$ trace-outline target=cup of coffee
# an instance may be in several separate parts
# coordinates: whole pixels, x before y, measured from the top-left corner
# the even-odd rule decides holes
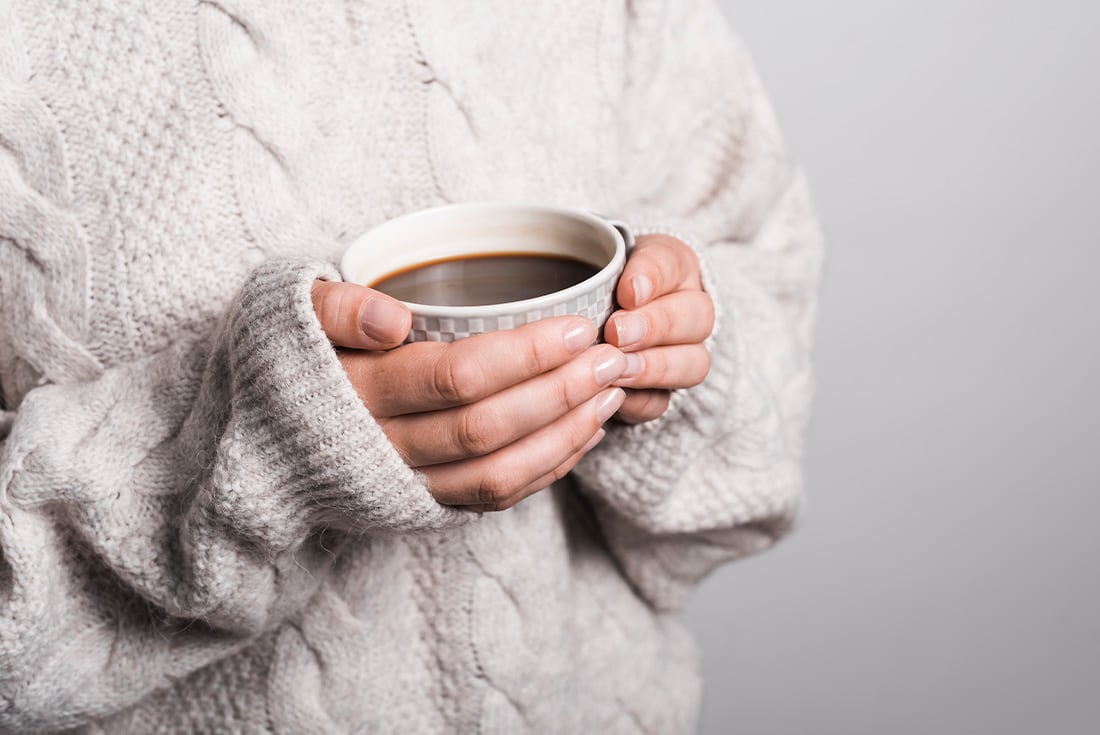
[[[498,203],[471,203],[451,205],[413,213],[381,224],[353,241],[343,256],[340,269],[346,281],[371,287],[404,302],[413,313],[412,328],[407,341],[450,341],[475,334],[516,327],[542,318],[573,314],[585,316],[601,328],[614,309],[614,291],[634,239],[626,225],[584,211],[541,205]]]

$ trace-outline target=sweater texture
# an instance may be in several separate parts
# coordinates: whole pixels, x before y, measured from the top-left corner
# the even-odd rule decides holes
[[[690,592],[714,566],[764,548],[789,530],[800,501],[800,460],[812,385],[808,359],[822,244],[803,177],[785,155],[772,113],[746,53],[710,0],[271,2],[256,0],[0,0],[0,732],[173,733],[689,733],[696,729],[701,693],[698,653],[677,616]],[[474,200],[529,201],[593,210],[691,241],[706,263],[706,287],[718,305],[711,374],[698,388],[676,392],[666,417],[638,426],[608,424],[608,436],[566,479],[503,512],[477,515],[438,504],[399,456],[352,388],[310,305],[311,282],[339,277],[332,264],[355,237],[381,221],[424,207]]]

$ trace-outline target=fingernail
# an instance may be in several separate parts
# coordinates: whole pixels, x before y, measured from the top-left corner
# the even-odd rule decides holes
[[[577,353],[594,343],[596,339],[596,330],[595,325],[590,321],[586,320],[575,325],[565,332],[564,337],[565,344],[571,353]]]
[[[359,317],[359,327],[368,336],[381,342],[392,342],[402,337],[398,333],[404,322],[404,307],[397,303],[385,298],[373,297],[364,302],[360,308]]]
[[[647,301],[652,293],[653,289],[652,283],[648,277],[643,275],[638,275],[631,278],[635,299],[635,306],[641,305]]]
[[[620,388],[615,389],[601,396],[596,406],[597,420],[602,424],[612,417],[621,406],[625,400],[626,395],[624,390]]]
[[[627,364],[625,356],[616,349],[597,362],[594,369],[595,379],[598,385],[605,386],[609,384],[620,377]]]
[[[624,313],[615,317],[617,340],[618,347],[623,347],[636,343],[645,337],[648,327],[645,318],[639,315],[630,313]]]
[[[592,436],[580,450],[581,453],[586,453],[595,447],[603,439],[607,431],[601,428]]]
[[[640,353],[629,353],[625,354],[626,362],[626,368],[619,377],[621,379],[627,379],[636,377],[641,374],[644,369],[644,359]]]

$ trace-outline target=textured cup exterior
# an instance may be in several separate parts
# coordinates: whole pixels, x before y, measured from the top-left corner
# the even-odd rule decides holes
[[[600,330],[614,309],[614,293],[619,273],[607,272],[593,288],[572,298],[568,298],[527,311],[502,311],[498,314],[474,317],[447,317],[419,314],[413,309],[412,329],[406,342],[432,341],[452,342],[457,339],[487,332],[518,327],[543,318],[568,315],[579,315],[591,319]]]
[[[405,342],[437,341],[446,342],[492,331],[515,328],[543,318],[576,314],[592,320],[600,331],[615,307],[614,292],[635,238],[627,224],[590,212],[546,205],[493,202],[455,203],[408,214],[378,225],[355,240],[344,253],[340,269],[348,281],[368,285],[382,274],[427,260],[464,254],[491,253],[515,247],[514,239],[544,231],[528,244],[531,253],[565,255],[585,260],[591,247],[600,248],[603,267],[595,276],[567,288],[524,301],[475,306],[447,306],[404,302],[412,314],[412,328]],[[409,242],[418,243],[423,247],[408,249]]]

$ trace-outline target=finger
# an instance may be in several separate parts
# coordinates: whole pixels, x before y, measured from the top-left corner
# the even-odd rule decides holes
[[[451,505],[489,505],[504,508],[517,500],[519,495],[581,451],[603,422],[619,408],[626,395],[621,388],[611,388],[604,391],[551,424],[504,448],[485,456],[423,468],[419,471],[426,477],[430,491],[439,502]]]
[[[667,235],[648,235],[639,237],[623,272],[616,290],[616,297],[620,305],[627,309],[634,309],[660,296],[685,289],[702,289],[698,257],[692,249],[680,240]]]
[[[709,295],[700,290],[685,290],[663,296],[635,310],[628,311],[620,310],[611,316],[605,328],[605,341],[625,351],[635,351],[655,346],[698,343],[709,337],[714,325],[714,305]]]
[[[616,348],[603,344],[594,346],[575,359],[550,372],[526,381],[467,406],[383,419],[379,422],[391,442],[400,449],[407,463],[415,468],[484,455],[506,446],[549,424],[590,399],[621,376],[627,364],[626,357]]]
[[[325,333],[335,346],[367,350],[386,350],[400,345],[409,333],[411,326],[411,313],[402,303],[386,295],[367,287],[349,283],[316,280],[313,285],[311,294],[313,307]]]
[[[596,340],[596,328],[591,321],[580,317],[568,316],[540,320],[516,329],[499,331],[469,337],[450,343],[413,343],[380,355],[359,355],[345,358],[345,368],[376,418],[439,410],[472,403],[564,364]]]
[[[710,355],[705,345],[698,344],[655,347],[626,355],[627,369],[615,383],[619,386],[639,389],[676,389],[689,388],[701,383],[709,372],[710,364]]]
[[[627,390],[627,396],[616,417],[621,421],[632,424],[641,423],[657,419],[667,411],[671,395],[668,390]]]
[[[543,489],[547,488],[555,482],[565,477],[585,455],[597,446],[607,433],[602,427],[589,440],[584,447],[550,473],[542,476],[531,483],[510,499],[506,505],[494,504],[482,504],[459,506],[461,509],[476,512],[492,512],[504,510],[514,505],[523,499]]]

